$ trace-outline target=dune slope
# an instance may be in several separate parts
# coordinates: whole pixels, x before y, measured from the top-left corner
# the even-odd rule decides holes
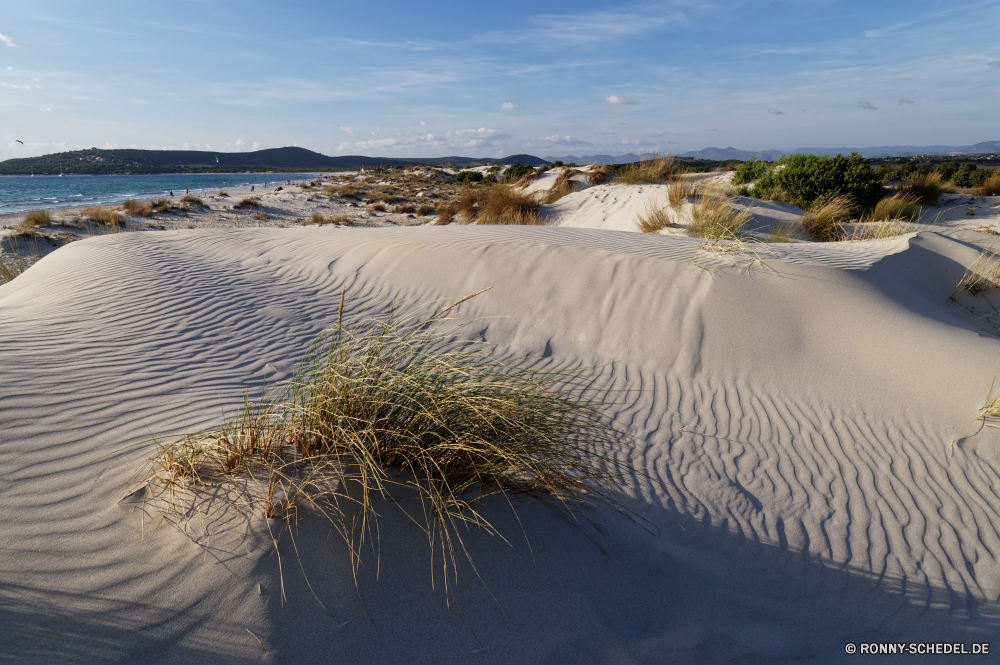
[[[72,243],[0,289],[0,647],[0,655],[25,661],[290,662],[464,662],[587,663],[837,661],[847,641],[990,641],[1000,627],[1000,436],[973,421],[1000,363],[1000,341],[980,332],[982,321],[947,299],[977,249],[932,233],[876,245],[788,246],[750,266],[698,250],[697,240],[575,228],[435,227],[386,229],[232,229],[123,234]],[[504,354],[535,358],[538,365],[590,370],[616,397],[608,408],[631,436],[618,453],[644,471],[626,489],[649,530],[598,505],[589,532],[540,505],[519,507],[530,552],[510,511],[498,504],[486,509],[512,545],[475,533],[466,538],[487,590],[468,567],[450,607],[432,582],[426,538],[404,518],[387,508],[379,569],[367,560],[355,588],[345,547],[322,521],[305,517],[294,532],[298,555],[283,539],[280,562],[256,520],[193,518],[180,533],[126,494],[129,480],[153,448],[148,437],[213,426],[246,388],[284,380],[314,335],[335,319],[342,287],[359,299],[380,294],[385,302],[424,302],[494,288],[462,306],[463,317],[485,317],[472,328]]]

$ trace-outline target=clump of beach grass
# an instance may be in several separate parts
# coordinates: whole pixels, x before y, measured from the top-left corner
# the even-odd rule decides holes
[[[135,216],[152,217],[154,213],[153,212],[152,207],[149,203],[133,199],[128,199],[122,204],[122,208],[127,214]]]
[[[994,390],[996,386],[996,375],[995,375],[985,402],[976,420],[983,420],[985,425],[989,427],[1000,428],[1000,424],[996,424],[1000,419],[1000,390]]]
[[[996,196],[1000,195],[1000,171],[996,171],[987,179],[983,183],[978,193],[983,196]]]
[[[27,212],[18,226],[22,229],[36,228],[50,225],[53,221],[50,211],[46,209],[34,209]]]
[[[746,233],[746,229],[751,217],[750,211],[736,206],[726,196],[713,192],[707,192],[702,195],[700,201],[692,208],[692,220],[687,230],[689,236],[698,237],[719,241],[742,240]]]
[[[920,216],[922,209],[918,197],[911,193],[896,193],[891,197],[883,199],[877,202],[866,221],[904,220],[915,222]]]
[[[416,208],[416,215],[423,217],[434,214],[436,210],[434,206],[429,204],[422,204]]]
[[[874,240],[881,240],[918,231],[917,227],[902,220],[890,220],[878,222],[867,222],[855,224],[853,229],[850,233],[846,233],[843,239],[852,242]]]
[[[31,259],[22,254],[15,243],[8,238],[0,246],[0,285],[10,282],[29,268],[32,263]]]
[[[587,176],[588,183],[595,186],[606,183],[614,177],[613,171],[606,165],[590,164]]]
[[[232,207],[240,209],[244,208],[249,207],[257,208],[262,207],[261,201],[255,198],[248,197],[242,199],[236,204]]]
[[[205,205],[203,201],[200,197],[193,195],[188,194],[180,198],[181,203],[189,204],[197,206],[203,206]]]
[[[658,233],[663,229],[677,226],[672,221],[667,208],[653,204],[649,204],[644,212],[639,215],[636,223],[641,232],[646,233]]]
[[[973,265],[968,268],[959,281],[950,298],[950,303],[957,303],[967,293],[973,296],[978,296],[1000,285],[1000,256],[994,247],[988,247],[982,251]]]
[[[543,198],[542,203],[547,204],[551,204],[556,202],[567,195],[577,191],[577,184],[571,179],[573,175],[577,175],[582,172],[576,170],[567,168],[562,170]]]
[[[927,175],[915,175],[912,181],[901,184],[898,189],[899,193],[912,197],[915,202],[926,205],[937,205],[939,199],[948,189],[942,182],[941,174],[936,173],[932,173]]]
[[[826,201],[820,201],[814,204],[808,213],[802,217],[801,223],[806,233],[814,239],[823,242],[828,242],[840,239],[844,234],[844,224],[850,220],[854,205],[853,199],[848,195],[841,195]]]
[[[380,515],[395,505],[428,537],[432,560],[442,565],[446,592],[456,583],[460,558],[471,560],[463,540],[471,527],[503,539],[479,507],[494,495],[516,512],[512,497],[539,499],[578,519],[588,500],[605,500],[620,508],[614,481],[626,468],[611,457],[618,435],[599,402],[592,401],[593,381],[582,372],[536,369],[522,361],[504,361],[480,343],[458,341],[463,325],[446,316],[476,293],[445,307],[394,308],[376,315],[378,304],[347,317],[342,293],[338,321],[316,338],[297,367],[288,393],[278,396],[265,390],[256,403],[245,392],[243,407],[217,430],[185,436],[168,444],[158,444],[142,481],[154,497],[172,507],[183,491],[195,492],[194,501],[211,502],[217,495],[253,485],[258,489],[232,504],[269,518],[290,519],[307,506],[329,519],[348,547],[355,570],[366,546],[376,549],[392,534],[379,527]]]
[[[117,227],[124,226],[124,219],[121,213],[113,207],[99,206],[97,207],[88,207],[81,211],[81,216],[88,221],[110,227]]]
[[[416,206],[412,204],[407,203],[398,205],[393,208],[393,212],[399,214],[410,214],[416,212]]]
[[[780,224],[776,223],[769,226],[768,234],[764,238],[764,243],[786,243],[791,242],[793,235],[793,227],[789,224]]]
[[[379,201],[370,206],[370,210],[380,212],[384,212],[387,210],[387,206],[383,202]]]
[[[458,197],[439,211],[438,224],[446,224],[454,220],[464,223],[499,225],[536,225],[544,223],[538,212],[539,202],[535,196],[526,193],[512,185],[499,184],[482,188],[463,187]]]
[[[675,159],[655,153],[643,155],[638,163],[629,164],[618,170],[615,184],[648,184],[665,183],[671,181],[682,171],[682,167]]]
[[[686,201],[688,197],[697,195],[698,191],[697,183],[689,180],[678,180],[670,184],[667,193],[667,200],[668,206],[676,211],[679,211],[681,204]]]

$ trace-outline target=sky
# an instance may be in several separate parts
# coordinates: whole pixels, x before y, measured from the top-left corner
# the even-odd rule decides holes
[[[746,149],[896,145],[963,145],[1000,138],[1000,2],[927,1],[723,0],[638,3],[579,0],[476,2],[342,2],[172,1],[163,3],[35,0],[7,4],[0,16],[0,160],[94,147],[238,151],[297,145],[329,155],[498,157],[520,153],[549,156],[659,152],[673,155],[710,146]]]

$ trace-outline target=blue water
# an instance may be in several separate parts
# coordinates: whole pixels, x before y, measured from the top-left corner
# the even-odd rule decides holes
[[[119,203],[129,198],[142,198],[163,196],[173,191],[175,195],[183,194],[187,188],[194,192],[205,192],[222,188],[258,185],[265,182],[281,184],[290,179],[296,182],[315,178],[314,174],[304,173],[251,174],[228,174],[101,175],[72,175],[0,176],[0,213],[18,212],[35,208],[55,208],[85,205],[95,205]]]

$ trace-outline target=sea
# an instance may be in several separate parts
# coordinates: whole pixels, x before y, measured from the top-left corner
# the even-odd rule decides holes
[[[172,190],[175,195],[183,194],[189,189],[194,193],[203,193],[231,187],[245,187],[267,183],[297,182],[314,179],[315,173],[292,173],[251,174],[247,173],[217,174],[97,175],[70,175],[0,176],[0,214],[18,212],[39,208],[53,208],[115,204],[131,198],[150,198],[168,195]]]

